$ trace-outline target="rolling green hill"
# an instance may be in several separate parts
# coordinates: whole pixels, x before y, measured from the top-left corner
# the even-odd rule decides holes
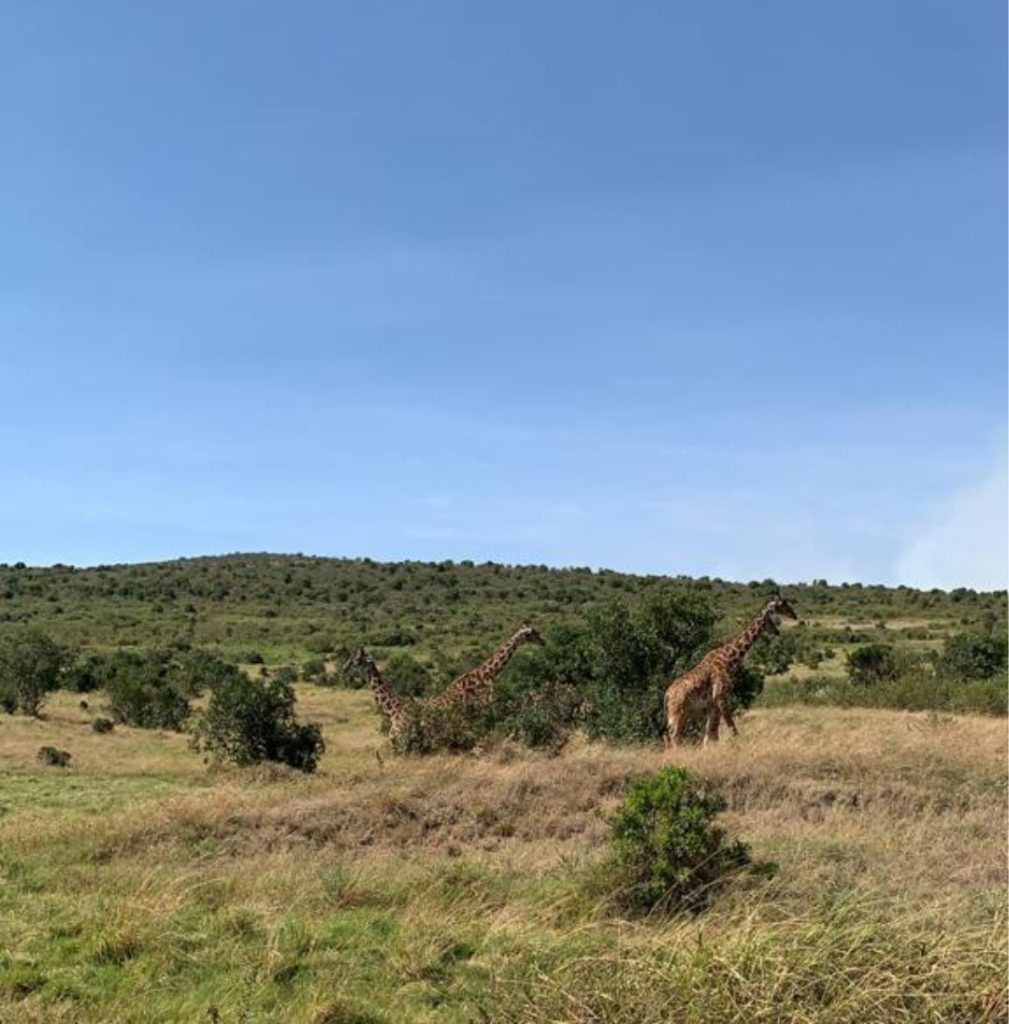
[[[423,659],[469,657],[487,650],[524,619],[544,628],[575,621],[590,607],[617,597],[639,596],[655,588],[676,587],[703,593],[720,617],[719,632],[728,633],[757,610],[774,581],[729,582],[717,579],[634,575],[603,570],[463,563],[377,562],[367,559],[332,559],[298,555],[238,554],[98,568],[0,566],[0,634],[19,624],[32,623],[60,641],[92,649],[121,645],[154,646],[182,643],[211,648],[244,661],[255,653],[272,663],[310,658],[359,642],[383,651],[409,649]],[[966,629],[989,631],[1006,619],[1006,592],[945,591],[817,582],[782,587],[793,600],[811,643],[825,647],[878,640],[926,647],[935,646],[951,631]]]

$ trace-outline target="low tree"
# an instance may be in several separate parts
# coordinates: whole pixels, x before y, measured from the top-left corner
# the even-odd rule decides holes
[[[207,707],[194,728],[194,745],[212,759],[244,765],[265,761],[284,763],[305,772],[313,772],[325,747],[318,725],[297,723],[294,712],[295,698],[293,687],[287,679],[251,679],[235,666],[230,672],[215,681]]]
[[[963,632],[948,637],[944,642],[942,651],[937,662],[937,670],[942,676],[954,680],[975,680],[991,678],[1007,666],[1007,640],[1005,635],[997,634],[986,635],[979,633]]]
[[[57,643],[39,629],[27,629],[4,639],[0,644],[0,706],[11,714],[16,711],[36,717],[40,712],[47,693],[58,688],[64,673],[72,665],[75,656],[70,649]]]
[[[655,740],[664,732],[663,694],[671,679],[694,663],[709,642],[715,617],[708,602],[698,595],[678,588],[656,590],[637,600],[619,597],[591,610],[581,624],[546,631],[544,644],[523,655],[497,683],[493,715],[496,729],[535,745],[558,747],[572,727],[581,726],[593,737],[604,737],[618,742]],[[763,685],[761,674],[745,669],[737,684],[738,706],[747,707]]]
[[[677,590],[655,591],[633,605],[620,598],[588,613],[586,629],[586,655],[591,666],[591,677],[585,688],[584,723],[590,734],[620,741],[652,740],[661,736],[665,726],[663,699],[669,681],[692,665],[710,639],[715,616],[707,602],[697,595]]]
[[[115,721],[141,728],[181,730],[190,712],[189,700],[186,694],[196,688],[181,674],[169,651],[138,651],[118,650],[93,662],[96,676],[105,691],[110,712]]]
[[[396,652],[384,662],[383,677],[397,694],[407,697],[423,697],[430,691],[432,681],[430,673],[423,663],[405,652]]]
[[[865,686],[895,681],[899,677],[904,666],[901,654],[890,644],[873,643],[860,646],[849,652],[847,656],[847,672],[849,681],[854,685]]]

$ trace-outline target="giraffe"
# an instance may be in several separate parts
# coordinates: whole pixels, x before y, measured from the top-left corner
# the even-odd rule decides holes
[[[790,604],[779,594],[771,598],[756,617],[733,639],[710,652],[693,668],[670,683],[665,694],[666,727],[665,740],[666,747],[680,742],[688,722],[702,710],[707,716],[703,743],[718,741],[719,719],[724,719],[734,735],[739,735],[729,705],[732,686],[732,674],[763,631],[779,632],[773,616],[779,613],[795,620],[796,614]]]
[[[507,664],[517,648],[526,643],[542,643],[542,637],[535,628],[523,623],[494,653],[477,667],[461,675],[448,686],[445,691],[423,702],[426,708],[443,710],[458,704],[485,706],[492,701],[494,681]]]
[[[388,718],[390,724],[389,738],[394,744],[408,717],[409,704],[395,693],[383,679],[373,658],[363,647],[358,646],[346,664],[345,669],[360,667],[365,670],[379,710]]]

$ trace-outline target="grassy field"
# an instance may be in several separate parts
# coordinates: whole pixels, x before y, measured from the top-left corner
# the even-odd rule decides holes
[[[740,740],[678,751],[671,759],[720,782],[730,805],[723,824],[778,867],[772,878],[744,877],[710,910],[697,918],[629,921],[611,916],[601,900],[600,860],[610,814],[628,778],[670,762],[659,748],[615,748],[577,740],[555,758],[505,746],[467,757],[394,758],[382,738],[369,694],[300,686],[299,716],[322,724],[329,748],[314,778],[278,768],[209,772],[181,735],[125,729],[98,736],[88,726],[102,695],[90,694],[91,711],[79,709],[77,694],[52,694],[44,720],[5,717],[0,748],[0,1019],[6,1024],[180,1022],[596,1022],[977,1022],[1006,1020],[1006,723],[1004,719],[806,707],[759,709],[744,716]],[[45,743],[73,752],[71,769],[43,768],[35,753]]]

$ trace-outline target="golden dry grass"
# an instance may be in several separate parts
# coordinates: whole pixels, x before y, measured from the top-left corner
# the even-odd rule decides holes
[[[56,695],[43,722],[6,717],[0,753],[0,910],[6,950],[0,965],[0,1020],[7,1021],[231,1021],[713,1021],[1000,1021],[1005,1019],[1006,721],[855,709],[783,708],[749,713],[740,738],[709,749],[618,748],[576,740],[557,758],[504,745],[479,756],[394,759],[379,732],[368,694],[300,688],[299,714],[321,723],[329,746],[317,776],[305,777],[281,768],[209,773],[181,736],[121,728],[98,736],[69,695]],[[613,919],[590,894],[610,815],[628,778],[673,762],[719,781],[730,805],[723,824],[779,867],[773,879],[743,881],[698,919],[633,922]],[[42,743],[72,751],[72,769],[43,768],[34,758]]]

